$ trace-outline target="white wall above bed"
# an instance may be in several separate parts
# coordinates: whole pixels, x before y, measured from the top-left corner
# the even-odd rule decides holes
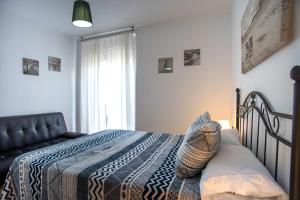
[[[231,111],[234,94],[232,87],[231,57],[230,46],[229,15],[224,15],[220,16],[214,16],[198,17],[188,20],[178,21],[153,25],[140,28],[137,29],[137,50],[136,115],[136,130],[184,133],[191,122],[202,113],[208,109],[214,119],[232,119]],[[183,50],[201,48],[201,65],[186,67],[183,64]],[[174,57],[174,72],[166,74],[158,74],[158,58]]]
[[[74,39],[70,36],[65,35],[49,29],[44,26],[31,21],[12,12],[8,12],[5,8],[0,8],[0,42],[1,46],[0,51],[0,116],[5,116],[29,114],[48,112],[63,112],[69,130],[74,130],[75,108],[74,99],[75,91],[75,46]],[[39,60],[39,76],[24,75],[22,72],[22,57]],[[62,67],[61,72],[48,71],[48,56],[53,56],[61,58],[62,62]]]

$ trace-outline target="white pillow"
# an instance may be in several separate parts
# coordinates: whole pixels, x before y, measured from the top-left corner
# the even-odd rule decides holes
[[[239,139],[239,134],[237,130],[235,129],[222,129],[221,132],[221,144],[226,144],[237,145],[241,145],[241,143]]]
[[[275,182],[267,170],[257,159],[250,150],[240,145],[229,145],[221,144],[219,152],[208,163],[206,167],[202,172],[200,184],[201,196],[201,200],[210,200],[221,194],[227,193],[256,198],[267,198],[276,197],[273,199],[286,200],[287,196],[280,186]]]

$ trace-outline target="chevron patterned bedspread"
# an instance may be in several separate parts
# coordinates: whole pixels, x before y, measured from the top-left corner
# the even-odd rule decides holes
[[[183,140],[183,136],[172,134],[150,133],[134,131],[118,130],[107,130],[74,140],[55,145],[25,154],[19,157],[13,162],[5,182],[1,195],[1,199],[34,199],[38,200],[43,199],[67,199],[71,200],[90,199],[124,200],[135,199],[139,200],[142,199],[179,199],[190,200],[200,199],[199,177],[192,179],[180,179],[175,176],[175,156],[178,149]]]

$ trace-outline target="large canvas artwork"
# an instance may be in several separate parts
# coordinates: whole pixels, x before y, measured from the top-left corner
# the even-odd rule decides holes
[[[242,20],[241,28],[242,44],[242,73],[244,74],[251,70],[257,65],[269,57],[275,52],[288,43],[292,38],[292,24],[293,0],[250,0]]]

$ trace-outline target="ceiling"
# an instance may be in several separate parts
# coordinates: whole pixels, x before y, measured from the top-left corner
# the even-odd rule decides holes
[[[73,4],[74,0],[0,0],[0,7],[12,12],[55,30],[73,36],[80,36],[113,30],[126,27],[132,25],[139,27],[169,21],[210,15],[222,15],[230,13],[232,0],[85,0],[90,3],[93,21],[93,27],[89,28],[80,28],[74,27],[71,23],[71,19]]]

